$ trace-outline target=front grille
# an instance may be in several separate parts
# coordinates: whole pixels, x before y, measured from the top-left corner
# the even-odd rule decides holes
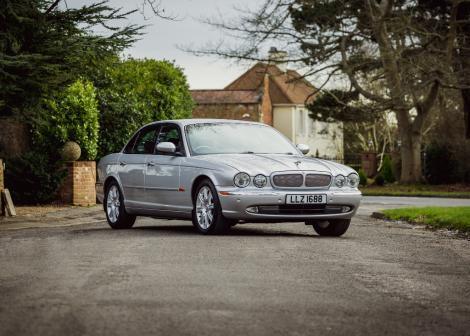
[[[342,212],[342,206],[338,205],[312,204],[314,205],[296,205],[287,204],[283,205],[262,205],[258,206],[258,214],[279,215],[301,215],[324,214],[333,214]]]
[[[331,177],[330,175],[318,174],[307,174],[305,180],[305,186],[308,187],[325,187],[329,186],[331,181]]]
[[[303,175],[301,174],[283,174],[279,175],[275,175],[273,178],[273,182],[275,186],[280,187],[301,187],[303,183]]]

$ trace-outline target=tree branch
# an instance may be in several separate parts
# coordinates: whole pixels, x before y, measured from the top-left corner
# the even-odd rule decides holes
[[[355,77],[348,63],[346,51],[346,42],[349,38],[349,36],[344,36],[341,40],[341,47],[342,67],[343,71],[347,74],[350,81],[352,85],[360,94],[369,99],[379,102],[387,102],[387,100],[380,96],[374,94],[364,89],[359,83]]]
[[[45,13],[46,15],[48,14],[57,7],[61,0],[55,0],[53,4],[47,9]]]

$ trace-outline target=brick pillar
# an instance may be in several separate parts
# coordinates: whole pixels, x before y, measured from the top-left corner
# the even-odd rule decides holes
[[[69,204],[84,206],[92,205],[96,205],[96,191],[95,187],[96,179],[96,163],[93,161],[76,161],[72,162],[68,162],[66,168],[67,172],[67,176],[62,186],[59,191],[59,195],[62,202]]]
[[[361,166],[365,173],[366,173],[367,177],[374,177],[377,172],[377,153],[373,152],[365,152],[361,154]]]

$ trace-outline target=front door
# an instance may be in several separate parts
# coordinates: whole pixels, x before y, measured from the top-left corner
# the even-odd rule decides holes
[[[179,126],[175,124],[166,124],[161,126],[157,139],[156,144],[163,142],[172,142],[176,147],[176,153],[172,154],[155,152],[155,154],[147,156],[146,185],[146,201],[154,205],[161,211],[178,212],[182,210],[180,198],[183,196],[179,189],[180,185],[180,166],[182,158],[184,155],[184,147]]]
[[[129,144],[119,158],[119,176],[123,190],[126,206],[133,208],[145,208],[145,174],[147,166],[147,155],[153,153],[158,129],[158,125],[151,125],[139,131],[132,143]]]

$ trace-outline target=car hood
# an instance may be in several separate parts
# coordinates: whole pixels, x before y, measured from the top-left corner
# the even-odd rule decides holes
[[[201,156],[200,158],[210,162],[227,165],[242,172],[245,172],[252,176],[259,174],[269,176],[272,172],[287,171],[310,171],[325,172],[334,175],[342,174],[347,175],[355,171],[347,166],[330,161],[307,157],[294,155],[264,154],[213,154]]]

